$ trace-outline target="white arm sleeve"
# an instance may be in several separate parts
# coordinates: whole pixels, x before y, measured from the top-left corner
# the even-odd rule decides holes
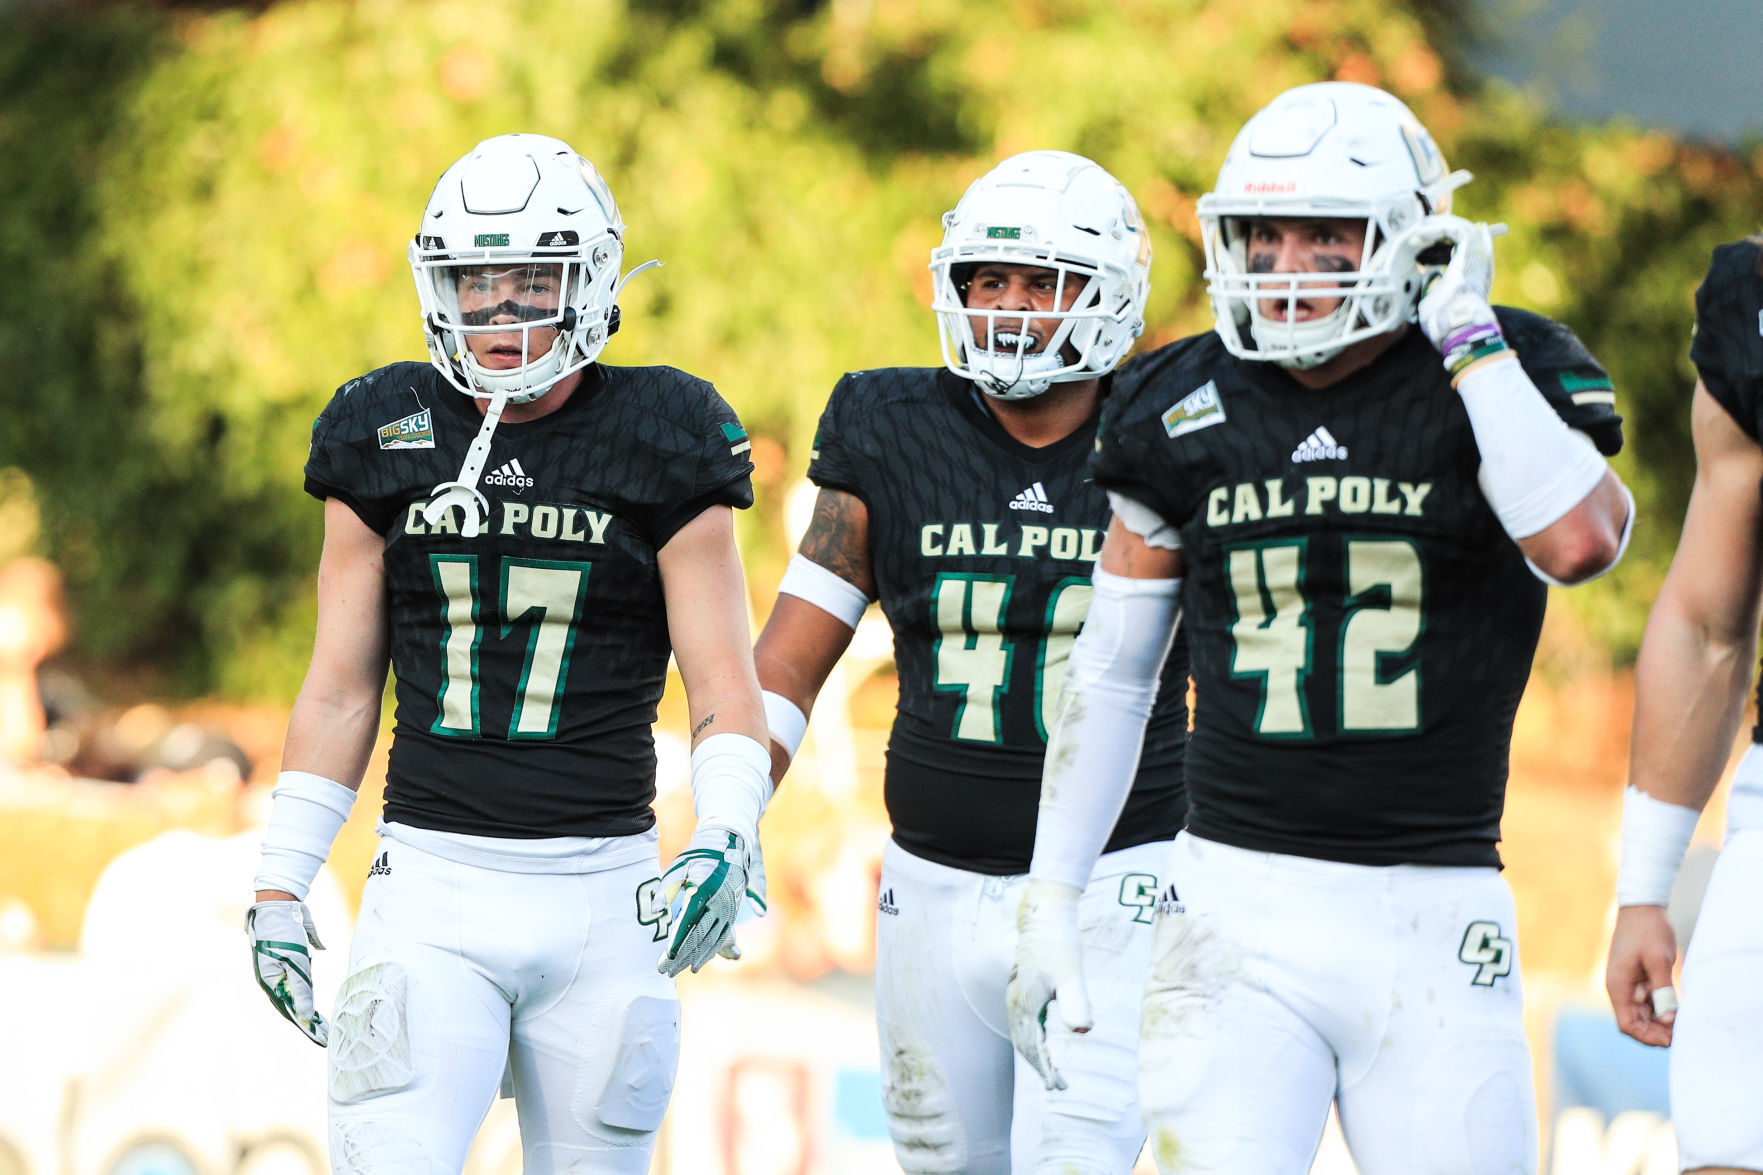
[[[1482,491],[1507,533],[1516,540],[1539,533],[1585,499],[1600,482],[1609,466],[1587,436],[1568,427],[1543,396],[1515,357],[1477,365],[1460,378],[1457,388],[1466,409],[1482,462],[1478,477]]]
[[[1178,530],[1153,509],[1134,499],[1109,490],[1107,496],[1113,512],[1127,529],[1142,538],[1147,546],[1172,550],[1181,550],[1181,543]]]
[[[1068,660],[1059,715],[1046,755],[1031,876],[1084,888],[1130,793],[1139,760],[1144,730],[1157,695],[1159,679],[1178,623],[1180,579],[1143,580],[1114,575],[1098,567],[1092,575],[1092,598],[1088,615]]]
[[[1601,577],[1619,564],[1629,545],[1634,526],[1636,506],[1632,493],[1625,485],[1618,483],[1628,508],[1615,555],[1608,566],[1592,575],[1572,583],[1561,581],[1549,575],[1527,557],[1525,561],[1532,573],[1539,579],[1553,586],[1565,588],[1573,587]]]

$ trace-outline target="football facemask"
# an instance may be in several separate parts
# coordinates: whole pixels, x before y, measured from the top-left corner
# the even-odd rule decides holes
[[[1149,288],[1150,241],[1137,208],[1123,186],[1095,163],[1065,151],[1033,151],[1007,159],[972,185],[954,210],[944,216],[945,239],[932,253],[933,303],[945,365],[995,399],[1022,399],[1042,394],[1054,383],[1094,379],[1114,369],[1143,328],[1143,311]],[[1044,311],[1023,306],[969,307],[970,280],[987,263],[1044,269],[1056,276]]]
[[[1418,265],[1406,240],[1425,216],[1449,210],[1452,191],[1470,179],[1468,171],[1450,172],[1428,133],[1401,102],[1374,87],[1330,81],[1289,90],[1248,121],[1231,146],[1213,192],[1201,196],[1197,208],[1207,263],[1206,277],[1219,337],[1234,355],[1300,369],[1321,365],[1355,343],[1392,331],[1412,319],[1424,279],[1437,270]],[[1251,273],[1247,254],[1253,219],[1259,217],[1290,219],[1353,219],[1365,225],[1364,247],[1354,270],[1335,273]],[[1306,321],[1296,318],[1296,303],[1339,298],[1334,311]]]
[[[442,174],[409,251],[432,364],[457,390],[484,400],[502,393],[512,405],[531,401],[595,359],[615,328],[624,225],[607,186],[593,165],[557,138],[513,133],[486,140]],[[518,363],[478,353],[471,344],[473,339],[496,338],[496,354],[520,359]],[[504,302],[516,308],[511,312],[481,313]],[[493,278],[498,292],[481,287]]]
[[[455,389],[489,403],[457,479],[437,486],[423,514],[432,526],[456,505],[463,511],[460,533],[474,537],[489,505],[477,485],[498,422],[507,405],[529,403],[595,360],[619,322],[616,301],[623,284],[648,264],[621,278],[624,224],[609,190],[594,165],[560,140],[541,135],[511,134],[485,140],[440,176],[409,252],[432,367]]]

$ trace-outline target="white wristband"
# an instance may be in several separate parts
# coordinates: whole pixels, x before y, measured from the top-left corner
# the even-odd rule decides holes
[[[805,735],[808,718],[790,699],[772,691],[766,690],[762,692],[763,706],[771,739],[783,747],[790,758],[794,758]]]
[[[1098,567],[1092,574],[1092,600],[1085,622],[1068,658],[1059,714],[1046,753],[1031,870],[1032,878],[1084,888],[1130,793],[1137,769],[1145,727],[1155,702],[1162,670],[1178,622],[1180,579],[1145,580],[1113,575]]]
[[[691,774],[695,814],[700,825],[716,825],[742,835],[751,847],[756,843],[758,822],[774,790],[770,777],[771,759],[769,749],[746,735],[728,732],[713,735],[703,740],[691,754]]]
[[[1558,520],[1593,491],[1609,467],[1590,439],[1570,428],[1543,397],[1515,357],[1479,364],[1463,375],[1456,386],[1466,409],[1482,462],[1478,478],[1482,491],[1505,530],[1514,539],[1530,538]]]
[[[1700,813],[1696,809],[1659,800],[1631,785],[1625,790],[1622,823],[1622,854],[1617,877],[1616,895],[1619,906],[1667,905],[1681,861],[1692,838]]]
[[[336,835],[346,821],[357,795],[355,790],[316,774],[297,771],[282,771],[272,792],[272,804],[254,889],[286,891],[303,902],[319,869],[323,866]]]
[[[779,593],[793,595],[815,605],[854,629],[871,601],[862,591],[839,576],[802,555],[793,556],[778,587]]]

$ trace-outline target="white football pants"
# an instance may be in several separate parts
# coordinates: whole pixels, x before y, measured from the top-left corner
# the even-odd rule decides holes
[[[1017,913],[1027,876],[990,877],[917,858],[890,841],[884,854],[877,925],[876,994],[885,1106],[897,1160],[909,1175],[958,1172],[964,1175],[1127,1175],[1144,1139],[1136,1095],[1136,1050],[1140,1004],[1151,946],[1151,910],[1157,890],[1157,866],[1167,852],[1167,841],[1138,846],[1101,856],[1080,904],[1085,970],[1096,1026],[1082,1037],[1064,1030],[1055,1012],[1048,1020],[1051,1053],[1070,1089],[1049,1093],[1034,1070],[1015,1054],[1009,1036],[1004,992],[1014,960]]]
[[[1229,847],[1183,833],[1174,841],[1165,875],[1176,900],[1158,902],[1152,968],[1144,1002],[1140,1091],[1153,1155],[1162,1171],[1199,1175],[1305,1175],[1317,1148],[1333,1100],[1360,1175],[1528,1175],[1537,1169],[1537,1130],[1530,1058],[1522,1021],[1514,902],[1495,868],[1353,865]]]
[[[1763,826],[1730,830],[1709,882],[1683,966],[1681,1004],[1674,1025],[1670,1057],[1670,1102],[1682,1170],[1710,1167],[1763,1171],[1763,911]]]
[[[458,1175],[474,1136],[507,1074],[517,1106],[527,1175],[641,1175],[648,1172],[655,1134],[668,1105],[677,1065],[679,1010],[672,980],[656,972],[667,920],[639,923],[639,912],[654,913],[637,891],[657,876],[653,833],[647,839],[646,859],[587,873],[522,873],[456,862],[383,837],[367,883],[351,949],[349,973],[338,995],[328,1051],[331,1162],[335,1175]]]

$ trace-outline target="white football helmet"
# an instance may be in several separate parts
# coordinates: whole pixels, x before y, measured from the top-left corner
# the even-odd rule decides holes
[[[1141,331],[1149,288],[1150,240],[1134,200],[1122,185],[1098,164],[1067,151],[1037,150],[1010,157],[971,185],[954,210],[944,215],[944,242],[932,251],[933,301],[945,364],[955,374],[974,381],[984,393],[1000,399],[1023,399],[1044,393],[1053,383],[1093,379],[1114,369]],[[974,310],[966,306],[966,285],[975,267],[987,261],[1044,267],[1058,272],[1057,306],[1073,281],[1085,283],[1070,308],[1064,311]],[[1015,327],[1024,317],[1057,321],[1058,329],[1043,345]],[[1000,332],[1000,319],[1012,327]]]
[[[431,363],[455,389],[484,400],[504,393],[508,404],[528,403],[595,359],[618,324],[617,301],[625,226],[606,184],[594,165],[557,138],[533,134],[506,134],[482,141],[440,177],[409,250]],[[520,365],[505,369],[481,367],[467,344],[468,336],[518,333],[521,340]],[[461,291],[491,275],[513,278],[496,286],[520,294],[489,308],[461,308]],[[556,339],[543,353],[533,353],[534,332],[554,328]],[[490,316],[518,318],[516,323],[490,325]]]
[[[1450,172],[1430,135],[1401,101],[1372,86],[1328,81],[1289,89],[1250,119],[1233,141],[1212,192],[1201,196],[1197,206],[1207,263],[1206,276],[1218,334],[1233,355],[1299,369],[1321,365],[1350,344],[1385,333],[1412,319],[1427,269],[1416,261],[1416,251],[1405,238],[1427,216],[1449,212],[1452,191],[1472,178],[1467,171]],[[1360,219],[1366,223],[1364,250],[1355,271],[1315,276],[1248,272],[1246,221],[1254,217]],[[1263,315],[1263,301],[1343,298],[1334,312],[1307,322]]]

